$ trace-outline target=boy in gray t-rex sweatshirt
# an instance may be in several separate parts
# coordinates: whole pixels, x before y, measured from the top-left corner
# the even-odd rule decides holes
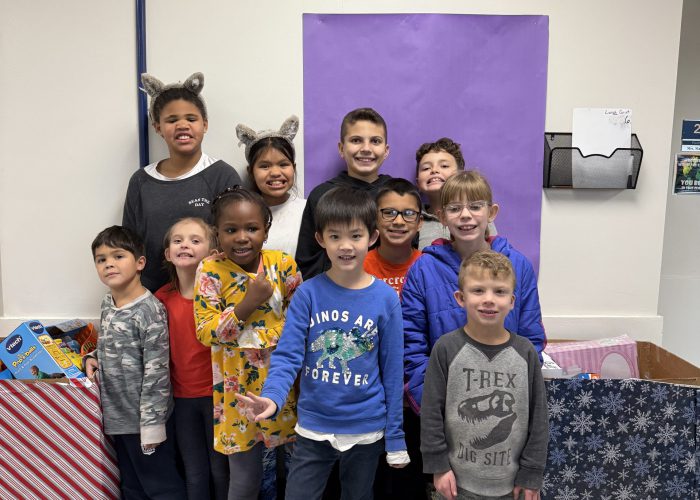
[[[433,349],[426,373],[421,412],[421,449],[425,473],[433,473],[436,490],[445,498],[512,498],[538,499],[545,465],[548,439],[548,422],[545,389],[537,354],[530,341],[504,329],[504,321],[514,304],[515,276],[507,256],[488,250],[475,253],[461,264],[458,289],[454,296],[467,313],[467,325],[441,337]]]

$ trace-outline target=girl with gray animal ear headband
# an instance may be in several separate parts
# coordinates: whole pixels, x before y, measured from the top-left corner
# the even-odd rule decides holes
[[[153,293],[169,281],[168,275],[163,265],[163,239],[166,232],[178,219],[186,217],[199,217],[209,222],[211,218],[210,202],[227,187],[242,183],[238,174],[229,164],[202,153],[201,144],[208,127],[207,110],[201,95],[204,79],[202,73],[194,73],[183,82],[165,84],[151,75],[142,74],[143,89],[150,97],[149,114],[155,131],[162,137],[168,148],[168,157],[137,170],[130,179],[123,211],[122,224],[137,233],[144,241],[146,248],[146,266],[142,274],[142,284]]]
[[[211,370],[188,370],[188,365],[199,366],[196,359],[210,358],[209,350],[193,352],[185,320],[191,321],[191,335],[194,329],[191,299],[183,296],[178,289],[172,291],[163,262],[164,252],[163,244],[166,233],[180,219],[189,217],[203,219],[211,224],[210,204],[218,194],[227,188],[241,183],[240,177],[231,166],[202,152],[201,144],[208,127],[208,113],[201,93],[204,83],[203,73],[194,73],[183,82],[165,84],[151,75],[142,74],[142,88],[150,96],[149,116],[156,133],[162,137],[168,148],[168,157],[137,170],[130,179],[123,212],[123,225],[135,231],[145,241],[146,255],[146,266],[141,276],[142,283],[152,292],[167,296],[174,294],[173,303],[184,312],[178,321],[181,326],[170,330],[171,376],[174,399],[173,418],[176,422],[174,435],[167,438],[177,441],[183,463],[189,497],[195,495],[204,497],[225,495],[228,488],[228,462],[225,456],[214,453],[212,436],[213,412]],[[191,246],[196,243],[191,234],[177,236],[186,242],[179,251],[185,256],[192,253]],[[189,315],[185,314],[189,301]],[[202,461],[202,455],[211,459]]]
[[[273,223],[268,235],[268,239],[263,248],[281,250],[293,256],[296,250],[299,229],[306,200],[297,196],[295,184],[296,174],[295,151],[293,140],[299,128],[299,119],[295,116],[289,116],[278,130],[262,130],[257,132],[245,125],[237,124],[236,133],[241,145],[245,146],[245,155],[247,162],[247,170],[252,189],[261,194],[273,213]]]

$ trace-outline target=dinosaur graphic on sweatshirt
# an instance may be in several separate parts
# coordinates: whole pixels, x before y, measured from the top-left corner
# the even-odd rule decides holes
[[[357,327],[354,327],[348,332],[341,328],[333,328],[323,331],[319,337],[312,342],[311,347],[311,352],[317,352],[322,351],[322,354],[316,363],[316,368],[322,368],[324,360],[328,360],[328,367],[335,369],[335,361],[339,359],[343,373],[349,373],[348,362],[373,349],[375,345],[374,341],[377,334],[377,328],[375,327],[370,330],[363,332]]]
[[[509,437],[517,416],[513,408],[515,404],[515,398],[510,392],[495,390],[489,394],[473,397],[466,399],[459,404],[458,413],[461,419],[468,425],[472,427],[474,435],[469,444],[474,448],[480,450],[486,449],[504,441]]]

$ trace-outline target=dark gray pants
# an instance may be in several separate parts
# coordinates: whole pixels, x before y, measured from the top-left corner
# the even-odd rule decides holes
[[[263,442],[258,442],[249,450],[228,455],[228,459],[230,475],[229,481],[228,500],[257,500],[261,484],[262,474],[263,469],[262,462],[262,454],[264,447]]]
[[[175,398],[175,407],[173,415],[175,422],[175,435],[179,451],[184,467],[186,488],[189,500],[208,500],[212,498],[219,500],[226,500],[229,484],[229,471],[227,457],[215,451],[213,447],[213,401],[211,396],[195,398]]]

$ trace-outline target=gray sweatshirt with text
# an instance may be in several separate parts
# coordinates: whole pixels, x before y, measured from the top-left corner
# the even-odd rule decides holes
[[[184,179],[167,181],[153,178],[142,169],[134,173],[130,179],[123,210],[122,225],[136,232],[144,240],[146,255],[146,266],[141,275],[141,283],[153,293],[168,281],[168,274],[163,264],[164,256],[163,240],[166,232],[177,220],[187,217],[200,217],[211,224],[211,205],[218,194],[228,187],[242,183],[234,168],[220,160],[194,175]]]
[[[459,487],[475,494],[487,496],[508,495],[516,485],[532,489],[541,489],[546,458],[548,438],[548,419],[545,388],[537,353],[528,339],[512,334],[506,343],[494,346],[482,344],[469,337],[461,328],[441,337],[434,346],[426,373],[421,412],[421,449],[425,473],[443,473],[452,469]]]

